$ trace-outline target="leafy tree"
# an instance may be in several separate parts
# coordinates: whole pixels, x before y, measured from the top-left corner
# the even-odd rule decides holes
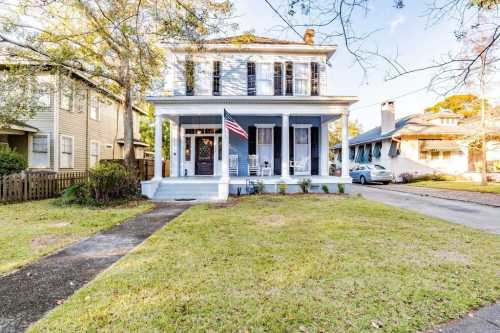
[[[220,27],[217,23],[231,12],[231,6],[228,1],[202,0],[195,1],[149,0],[69,0],[62,1],[27,0],[19,0],[15,2],[4,2],[0,7],[0,43],[5,44],[4,50],[14,58],[41,64],[48,63],[85,74],[123,97],[124,120],[124,156],[126,165],[131,174],[135,174],[135,155],[133,141],[133,103],[139,101],[152,82],[152,78],[160,74],[164,64],[163,49],[160,45],[161,41],[172,39],[197,40]]]
[[[329,142],[331,148],[337,144],[341,143],[342,129],[342,120],[336,120],[331,126],[329,132]],[[356,136],[360,134],[362,130],[362,126],[357,121],[351,120],[349,122],[349,137],[351,138]]]
[[[13,66],[7,66],[0,70],[0,89],[1,93],[0,100],[0,127],[2,127],[32,118],[34,115],[45,107],[41,99],[41,94],[49,94],[53,91],[50,85],[39,82],[37,75],[41,69],[36,66]]]
[[[141,137],[150,147],[155,148],[155,134],[154,125],[155,121],[154,110],[154,106],[148,103],[144,108],[148,114],[142,121],[140,125],[140,131]],[[167,158],[169,157],[170,149],[170,127],[168,121],[164,121],[162,130],[163,140],[162,151],[163,155]]]
[[[431,113],[435,113],[439,112],[443,110],[448,110],[457,114],[463,115],[466,119],[478,115],[481,109],[481,99],[475,95],[471,94],[463,94],[461,95],[453,95],[448,97],[432,106],[425,109],[425,112]],[[489,107],[489,104],[486,100],[487,107]]]

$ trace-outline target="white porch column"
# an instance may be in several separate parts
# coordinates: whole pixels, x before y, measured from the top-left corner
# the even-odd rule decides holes
[[[154,171],[154,178],[159,181],[162,177],[162,165],[163,167],[162,158],[162,147],[163,143],[162,136],[162,130],[163,120],[161,116],[156,115],[155,120],[155,148]]]
[[[224,116],[222,116],[222,152],[221,171],[222,179],[228,181],[229,179],[229,165],[228,167],[229,159],[229,131],[224,124]]]
[[[289,115],[287,114],[283,114],[282,117],[282,141],[281,148],[282,146],[281,159],[282,163],[281,168],[281,174],[282,178],[288,178],[289,176],[289,170],[290,166],[289,159]]]
[[[320,143],[320,176],[329,176],[329,134],[329,122],[324,120],[321,124]]]
[[[349,129],[348,131],[349,125],[349,110],[346,109],[342,116],[342,151],[341,174],[341,178],[349,178]]]
[[[178,116],[170,118],[170,177],[178,177],[179,175],[179,126],[179,117]]]

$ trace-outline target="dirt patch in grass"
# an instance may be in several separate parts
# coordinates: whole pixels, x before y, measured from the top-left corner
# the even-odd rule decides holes
[[[255,219],[257,223],[268,226],[274,227],[278,227],[282,226],[286,224],[286,217],[280,214],[270,214],[272,215],[259,216]]]
[[[444,261],[449,262],[465,264],[469,264],[470,262],[470,258],[466,255],[460,253],[456,251],[448,251],[443,250],[439,251],[435,251],[433,255],[438,258]]]
[[[51,245],[55,245],[53,244],[58,242],[65,238],[65,235],[53,234],[47,234],[49,235],[44,235],[38,236],[32,239],[30,243],[30,248],[34,251],[39,251]]]

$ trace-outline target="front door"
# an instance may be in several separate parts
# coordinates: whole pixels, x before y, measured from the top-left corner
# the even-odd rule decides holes
[[[213,175],[214,171],[214,137],[196,137],[196,143],[195,166],[195,175]]]

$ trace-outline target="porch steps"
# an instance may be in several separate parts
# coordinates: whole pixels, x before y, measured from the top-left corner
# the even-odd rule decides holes
[[[152,199],[158,201],[191,200],[210,201],[219,199],[219,189],[218,182],[167,182],[161,182]]]

